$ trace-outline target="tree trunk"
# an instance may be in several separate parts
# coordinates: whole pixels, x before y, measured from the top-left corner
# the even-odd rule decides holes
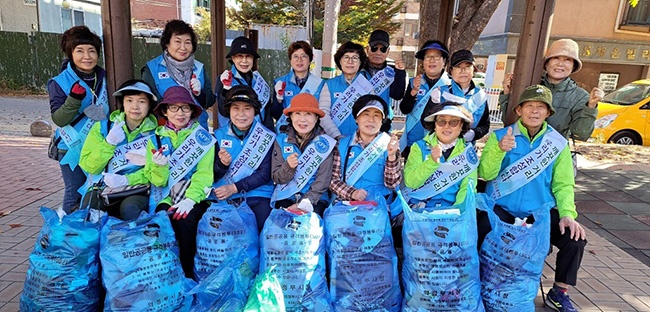
[[[474,44],[477,40],[501,1],[499,0],[466,0],[461,2],[461,5],[457,14],[454,19],[451,36],[450,51],[454,51],[462,49],[471,49]]]
[[[436,38],[437,36],[439,27],[438,22],[438,17],[440,14],[441,0],[428,0],[426,1],[420,1],[420,14],[419,37],[419,45],[418,49],[428,40],[438,39],[444,41],[444,38]]]

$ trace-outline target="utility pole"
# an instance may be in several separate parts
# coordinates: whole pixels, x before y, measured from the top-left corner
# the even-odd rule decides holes
[[[518,44],[516,59],[509,99],[504,126],[510,125],[516,122],[518,118],[512,109],[517,105],[518,97],[528,85],[539,84],[544,70],[541,64],[548,41],[549,37],[555,0],[527,0],[526,5],[526,11],[524,19],[524,26]]]
[[[107,90],[109,95],[113,93],[122,82],[133,78],[133,66],[131,32],[130,9],[130,5],[128,1],[101,1],[101,13],[102,18],[104,47]],[[114,97],[109,96],[110,111],[116,110],[116,105]]]
[[[339,12],[340,10],[341,0],[325,0],[325,8],[324,25],[322,45],[323,54],[322,55],[322,69],[321,76],[326,79],[333,78],[336,68],[333,59],[333,55],[337,48],[338,17]]]

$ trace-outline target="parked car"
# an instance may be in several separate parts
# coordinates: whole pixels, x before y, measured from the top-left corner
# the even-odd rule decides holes
[[[650,79],[645,79],[632,82],[606,95],[598,105],[598,116],[594,124],[594,131],[591,138],[601,139],[611,143],[631,145],[641,145],[650,146],[650,120],[649,116],[650,110]]]

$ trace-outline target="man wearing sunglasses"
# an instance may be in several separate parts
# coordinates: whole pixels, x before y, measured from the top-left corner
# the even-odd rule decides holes
[[[390,131],[393,115],[393,109],[391,103],[391,98],[395,100],[402,100],[406,87],[406,81],[407,77],[404,64],[401,58],[396,60],[394,65],[388,65],[387,58],[390,48],[389,34],[383,30],[375,30],[370,34],[369,43],[366,49],[368,60],[363,70],[366,76],[369,80],[378,73],[388,66],[393,67],[395,75],[389,88],[378,94],[385,101],[389,104],[389,113],[382,126],[381,131]]]

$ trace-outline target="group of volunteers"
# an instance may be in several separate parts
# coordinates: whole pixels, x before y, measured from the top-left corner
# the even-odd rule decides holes
[[[602,92],[596,88],[589,94],[568,77],[581,68],[577,45],[570,39],[557,40],[549,48],[543,60],[545,72],[540,84],[525,88],[513,111],[519,118],[515,124],[491,132],[486,92],[473,83],[475,57],[468,49],[451,52],[443,42],[429,39],[415,54],[421,74],[408,79],[402,59],[388,65],[389,35],[384,30],[373,30],[366,47],[350,41],[340,45],[333,58],[341,74],[327,81],[309,72],[315,53],[306,41],[290,42],[287,55],[292,68],[269,84],[255,68],[260,58],[251,40],[243,36],[233,40],[226,57],[232,66],[221,74],[213,89],[204,65],[194,58],[198,38],[189,24],[177,19],[167,23],[161,38],[162,53],[142,67],[142,78],[125,81],[114,94],[118,109],[109,114],[106,73],[98,64],[101,39],[84,26],[74,26],[63,34],[60,45],[67,58],[59,74],[48,82],[52,118],[58,127],[49,154],[60,163],[65,189],[62,210],[69,214],[90,204],[92,191],[100,184],[115,190],[148,185],[145,191],[127,196],[116,205],[103,207],[110,216],[133,222],[146,213],[167,211],[178,242],[180,263],[187,278],[193,278],[199,220],[214,201],[245,202],[253,212],[259,233],[273,209],[283,209],[296,215],[314,213],[320,217],[337,201],[371,201],[371,193],[384,197],[393,222],[393,248],[400,250],[404,311],[483,309],[521,311],[521,306],[508,305],[518,291],[532,287],[534,300],[544,260],[552,243],[558,249],[554,287],[548,293],[547,304],[556,311],[575,311],[566,292],[569,285],[575,285],[586,241],[584,230],[575,220],[573,164],[567,139],[570,134],[585,140],[592,130]],[[436,221],[416,234],[418,214],[449,222],[463,219],[474,228],[448,226]],[[406,120],[401,138],[394,132],[392,100],[398,101]],[[209,132],[206,110],[217,103],[219,127]],[[511,75],[505,77],[501,108],[507,107]],[[480,156],[476,155],[476,141],[489,135]],[[478,178],[488,181],[485,193],[476,193]],[[509,288],[504,286],[520,276],[531,277]],[[522,240],[524,249],[508,249]],[[417,252],[424,245],[431,251],[425,254]],[[474,276],[473,286],[463,285]]]

